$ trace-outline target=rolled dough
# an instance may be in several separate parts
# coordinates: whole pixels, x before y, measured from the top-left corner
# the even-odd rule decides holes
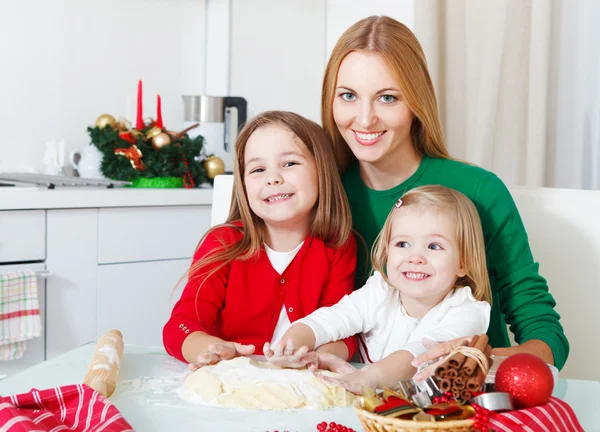
[[[189,375],[180,389],[178,394],[185,400],[195,403],[236,408],[272,410],[279,410],[305,408],[322,409],[351,405],[355,396],[341,387],[319,379],[305,369],[284,369],[265,362],[256,361],[246,357],[240,357],[201,368]],[[336,375],[329,372],[323,372],[332,376]]]

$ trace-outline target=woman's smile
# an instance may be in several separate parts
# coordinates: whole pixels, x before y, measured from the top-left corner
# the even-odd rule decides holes
[[[377,143],[381,138],[387,131],[369,132],[358,131],[353,129],[354,136],[357,142],[362,145],[367,146],[371,146]]]

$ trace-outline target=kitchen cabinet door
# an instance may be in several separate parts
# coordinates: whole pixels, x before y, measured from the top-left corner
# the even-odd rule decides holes
[[[125,344],[152,346],[162,346],[162,329],[170,315],[174,303],[180,297],[183,282],[174,293],[173,289],[177,281],[185,272],[190,265],[190,259],[102,265],[98,266],[97,337],[112,329],[117,329],[122,332]]]
[[[46,359],[51,359],[65,352],[95,340],[96,332],[96,279],[98,232],[98,209],[62,209],[60,210],[47,210],[47,256],[46,265],[48,270],[52,275],[47,282],[47,302]]]
[[[193,253],[198,242],[202,236],[210,228],[211,212],[211,205],[197,206],[118,208],[100,209],[98,217],[98,264],[109,264],[147,261],[172,260],[190,257]]]

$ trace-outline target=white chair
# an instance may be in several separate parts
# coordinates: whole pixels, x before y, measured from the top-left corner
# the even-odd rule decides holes
[[[219,175],[214,178],[213,191],[213,201],[211,211],[211,227],[222,223],[228,218],[233,191],[233,175]]]
[[[598,323],[600,300],[600,191],[569,190],[544,188],[519,188],[510,189],[527,230],[535,261],[540,262],[540,274],[546,278],[551,292],[557,303],[556,310],[561,314],[561,321],[570,344],[570,356],[560,375],[564,378],[577,379],[600,380],[600,373],[595,364],[600,355],[600,338],[597,333],[600,328]]]
[[[576,379],[600,380],[600,370],[595,367],[595,363],[600,356],[600,336],[596,333],[600,328],[598,324],[600,301],[600,191],[565,190],[559,189],[514,187],[511,191],[525,225],[535,260],[539,262],[541,275],[547,279],[550,291],[556,300],[562,323],[570,343],[570,355],[560,377]],[[232,196],[233,175],[223,175],[215,177],[211,225],[224,222],[228,215]]]

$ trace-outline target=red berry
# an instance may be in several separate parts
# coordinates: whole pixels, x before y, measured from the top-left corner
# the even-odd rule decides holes
[[[334,428],[338,425],[334,422],[330,422],[329,425],[330,428]]]

